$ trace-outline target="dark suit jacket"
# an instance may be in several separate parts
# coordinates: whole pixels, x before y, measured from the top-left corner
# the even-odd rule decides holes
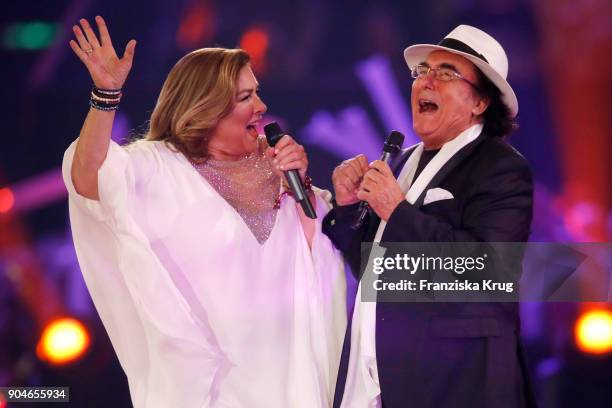
[[[536,406],[531,390],[519,337],[518,303],[383,303],[379,302],[376,311],[376,350],[382,401],[386,408],[419,407],[525,407]],[[533,184],[530,169],[525,159],[504,140],[481,134],[477,139],[464,147],[443,166],[413,206],[404,200],[393,212],[380,242],[525,242],[528,238],[532,216]],[[344,254],[353,271],[359,271],[361,241],[372,241],[380,220],[374,214],[358,232],[349,228],[356,216],[357,205],[334,208],[324,220],[323,231]],[[335,406],[339,406],[345,383],[350,331],[349,326],[337,385]],[[424,193],[435,186],[451,191],[454,198],[422,205]],[[391,164],[396,176],[413,149],[407,149]]]

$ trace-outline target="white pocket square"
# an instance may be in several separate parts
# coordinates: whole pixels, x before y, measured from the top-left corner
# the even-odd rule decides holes
[[[434,189],[429,189],[426,193],[423,203],[425,205],[438,201],[443,200],[452,199],[455,197],[450,192],[444,189],[440,188],[432,188]]]

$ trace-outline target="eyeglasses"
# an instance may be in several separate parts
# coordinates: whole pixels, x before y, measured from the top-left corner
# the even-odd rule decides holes
[[[466,79],[460,74],[451,68],[447,67],[432,68],[426,65],[419,64],[413,67],[411,71],[411,75],[413,79],[425,78],[432,71],[435,79],[446,82],[458,79],[462,80],[466,82],[471,85],[478,90],[479,88],[477,85]]]

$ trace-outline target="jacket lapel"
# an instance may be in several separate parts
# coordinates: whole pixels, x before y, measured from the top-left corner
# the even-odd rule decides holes
[[[462,162],[468,158],[474,150],[487,136],[482,132],[476,139],[462,148],[442,166],[423,190],[414,204],[415,207],[420,208],[423,204],[426,194],[429,189],[437,187],[446,176]]]

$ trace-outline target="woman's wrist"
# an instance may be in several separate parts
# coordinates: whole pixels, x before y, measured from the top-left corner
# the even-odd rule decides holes
[[[281,202],[285,195],[293,197],[294,195],[285,178],[286,177],[282,177],[282,183],[283,191],[279,195],[275,201],[274,208],[279,210]],[[310,176],[306,175],[303,182],[307,195],[311,200],[314,195],[312,187],[312,179]]]
[[[95,109],[105,111],[112,111],[117,110],[123,94],[121,89],[105,89],[99,88],[94,84],[90,96],[90,106]]]
[[[302,178],[301,176],[302,182],[307,192],[312,192],[312,179],[310,176],[306,175]],[[288,183],[285,177],[282,177],[282,184],[283,190],[287,192],[290,195],[292,195],[292,192]]]

